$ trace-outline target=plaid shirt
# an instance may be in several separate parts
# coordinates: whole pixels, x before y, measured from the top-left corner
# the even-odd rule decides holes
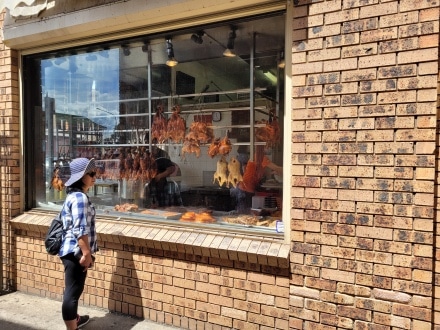
[[[73,252],[76,246],[78,246],[77,238],[87,234],[90,247],[92,253],[94,253],[98,250],[97,248],[95,224],[95,209],[85,193],[78,191],[73,191],[67,195],[66,199],[61,212],[61,217],[63,220],[64,228],[67,228],[66,233],[63,238],[63,240],[59,255],[61,257]]]

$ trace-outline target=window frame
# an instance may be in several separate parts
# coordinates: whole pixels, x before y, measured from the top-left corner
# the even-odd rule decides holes
[[[25,185],[27,189],[25,189],[25,209],[28,210],[37,207],[36,203],[35,184],[35,177],[31,175],[25,175],[24,178]],[[29,135],[25,134],[24,150],[27,150],[24,154],[24,163],[26,167],[26,173],[28,173],[28,168],[29,160],[35,159],[35,155],[32,154],[33,149],[29,147],[31,138]],[[32,124],[36,119],[34,111],[26,111],[26,115],[24,116],[23,125],[24,129],[29,133],[32,129]],[[26,90],[24,94],[24,108],[26,109],[30,101],[37,93],[30,93]],[[285,209],[289,204],[286,200],[289,198],[284,194],[283,201],[283,220],[286,225],[286,216],[290,211]],[[35,72],[29,72],[29,65],[26,65],[27,58],[24,57],[23,62],[26,69],[23,72],[23,78],[30,74],[34,76]],[[287,93],[284,93],[285,115],[288,113],[287,109],[289,109],[287,99],[288,101]],[[285,127],[289,125],[284,124],[284,136],[282,137],[284,141],[289,141],[285,138],[290,130]],[[285,85],[284,90],[288,90],[287,78],[286,80],[288,69],[284,73]],[[288,185],[289,180],[285,180],[283,184],[284,192],[289,191],[285,189]],[[246,230],[245,233],[253,235],[259,235],[261,234]],[[273,233],[265,232],[260,235],[267,236],[272,236]],[[284,158],[288,158],[289,153],[286,154],[286,145],[284,148]],[[288,19],[286,19],[286,30],[287,32]],[[289,163],[284,159],[284,166]],[[288,40],[286,33],[285,35],[285,40]],[[201,226],[195,225],[195,229]],[[277,233],[275,236],[280,237]],[[286,118],[284,122],[288,121]],[[224,229],[227,231],[230,229]]]

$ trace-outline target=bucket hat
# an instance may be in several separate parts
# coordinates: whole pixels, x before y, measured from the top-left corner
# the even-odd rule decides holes
[[[84,158],[75,158],[70,164],[70,171],[71,175],[67,182],[66,181],[65,186],[69,186],[78,181],[89,171],[96,168],[95,161],[93,158],[89,160],[90,159]]]

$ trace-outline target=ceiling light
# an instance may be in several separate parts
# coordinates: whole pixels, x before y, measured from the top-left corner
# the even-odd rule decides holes
[[[146,43],[145,41],[141,48],[142,50],[142,52],[147,53],[149,49],[149,44],[146,40]]]
[[[69,70],[71,73],[75,73],[78,69],[78,66],[72,61],[70,61],[69,64]]]
[[[272,84],[276,84],[277,83],[277,79],[275,75],[270,71],[263,71],[263,72],[266,77]]]
[[[94,54],[88,54],[85,59],[87,60],[85,61],[93,61],[97,60],[97,56]]]
[[[123,52],[123,53],[125,56],[129,56],[131,53],[129,46],[125,45],[122,46]]]
[[[174,57],[174,53],[173,46],[171,39],[166,39],[166,43],[168,60],[166,61],[166,65],[170,66],[171,67],[175,66],[179,63],[178,62]]]
[[[48,59],[44,60],[43,60],[41,64],[43,69],[44,68],[45,68],[53,66],[52,60]]]
[[[227,48],[223,53],[224,56],[227,57],[235,57],[236,55],[232,50]]]
[[[193,41],[198,44],[202,44],[203,42],[203,38],[202,38],[204,34],[204,31],[199,31],[195,34],[192,34],[191,39]]]
[[[284,52],[281,52],[280,54],[280,58],[278,64],[278,68],[283,69],[285,68],[285,65]]]
[[[173,67],[177,65],[178,63],[178,61],[174,58],[170,58],[172,59],[168,59],[166,62],[166,65],[170,67]]]
[[[234,27],[232,27],[228,37],[227,46],[226,50],[223,53],[223,55],[228,57],[232,57],[236,56],[234,52],[233,51],[235,44],[236,32],[235,34],[236,28]]]
[[[60,65],[66,61],[67,60],[63,57],[59,58],[58,58],[54,61],[56,65]]]
[[[103,49],[98,51],[98,54],[103,57],[105,58],[109,58],[109,50],[110,48],[106,46],[104,47],[103,48]]]
[[[66,59],[62,53],[57,53],[55,56],[56,58],[54,62],[56,65],[60,65],[66,61]]]

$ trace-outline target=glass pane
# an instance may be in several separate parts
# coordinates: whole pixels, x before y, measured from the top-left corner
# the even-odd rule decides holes
[[[89,196],[100,211],[144,221],[181,221],[187,223],[201,223],[226,229],[264,230],[274,232],[276,223],[281,219],[283,142],[282,135],[284,107],[284,72],[278,66],[284,47],[284,16],[274,16],[174,32],[170,35],[136,38],[105,45],[91,45],[87,48],[61,51],[57,53],[29,56],[25,62],[28,71],[39,72],[26,85],[28,117],[43,117],[43,122],[36,121],[35,130],[27,133],[35,152],[27,168],[38,178],[31,184],[36,193],[36,206],[43,207],[61,204],[66,196],[63,184],[69,176],[69,162],[76,157],[95,158],[99,167],[96,184]],[[40,169],[32,167],[42,156],[44,165],[43,178],[39,180]]]

